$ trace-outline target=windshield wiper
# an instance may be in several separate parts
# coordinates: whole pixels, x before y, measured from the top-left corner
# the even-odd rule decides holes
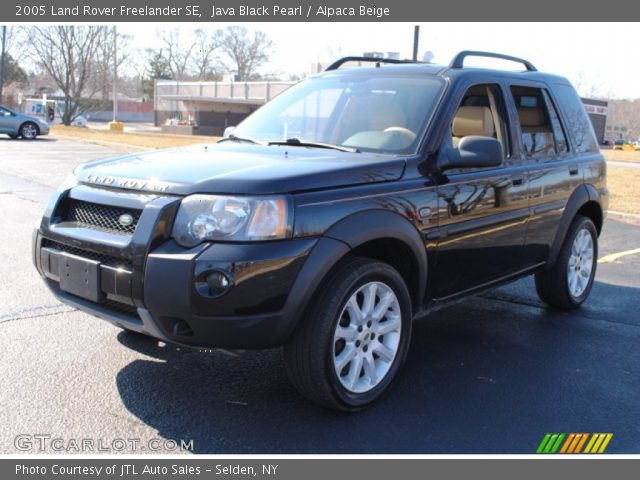
[[[292,137],[294,138],[289,138],[284,141],[271,141],[266,145],[283,145],[290,146],[311,147],[322,148],[336,150],[345,152],[356,153],[360,153],[360,151],[356,148],[338,145],[324,143],[318,142],[304,141],[296,137]]]
[[[242,137],[232,134],[230,134],[230,135],[219,140],[217,143],[220,143],[225,141],[229,141],[246,142],[254,144],[266,146],[268,144],[264,142],[259,140],[248,137]]]

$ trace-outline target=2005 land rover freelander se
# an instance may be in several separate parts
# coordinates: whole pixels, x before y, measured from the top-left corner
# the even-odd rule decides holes
[[[336,409],[358,410],[379,399],[388,389],[406,357],[413,320],[447,301],[534,273],[538,294],[549,306],[576,309],[588,298],[595,275],[598,241],[607,205],[604,162],[580,98],[565,78],[540,73],[526,60],[491,53],[466,51],[457,55],[448,67],[409,62],[351,57],[338,61],[321,74],[295,85],[252,114],[217,144],[143,153],[82,164],[54,196],[34,236],[33,259],[46,284],[61,301],[127,329],[179,344],[206,348],[249,349],[283,345],[287,370],[294,385],[311,400]],[[522,72],[463,67],[468,56],[496,57],[523,64]],[[341,68],[354,61],[371,63],[360,68]]]

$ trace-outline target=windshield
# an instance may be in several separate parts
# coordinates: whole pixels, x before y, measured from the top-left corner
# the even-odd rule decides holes
[[[371,151],[385,153],[414,153],[417,145],[442,91],[443,82],[437,77],[392,76],[388,75],[375,77],[355,75],[336,77],[317,77],[295,85],[258,110],[242,122],[233,132],[234,137],[250,139],[263,142],[283,142],[297,138],[299,144],[318,143],[348,147],[362,151]]]

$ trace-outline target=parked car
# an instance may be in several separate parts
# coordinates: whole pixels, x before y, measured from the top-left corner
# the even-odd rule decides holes
[[[79,115],[75,117],[71,123],[72,126],[81,127],[85,127],[87,126],[88,120],[85,116],[81,115]]]
[[[49,132],[49,126],[47,122],[41,119],[20,113],[0,105],[0,134],[6,134],[13,139],[20,137],[27,140],[31,140],[40,135],[47,135]]]
[[[613,150],[624,150],[624,147],[626,143],[626,141],[622,139],[617,139],[616,141],[615,139],[613,146]]]
[[[135,154],[127,157],[95,161],[79,167],[55,195],[33,237],[33,260],[48,287],[59,300],[128,330],[178,344],[201,348],[250,349],[283,346],[287,372],[299,392],[323,406],[350,411],[366,408],[389,390],[407,356],[413,321],[456,299],[533,274],[538,296],[552,308],[577,309],[590,295],[597,266],[598,242],[607,208],[606,166],[587,115],[574,88],[562,77],[540,73],[526,60],[485,52],[460,52],[448,67],[378,58],[356,58],[372,67],[340,68],[354,57],[338,60],[324,72],[289,89],[249,116],[218,144]],[[495,57],[523,64],[522,73],[464,67],[464,60],[471,56]]]

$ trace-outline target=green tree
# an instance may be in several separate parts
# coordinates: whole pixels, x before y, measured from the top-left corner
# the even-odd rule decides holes
[[[171,79],[171,71],[168,59],[163,54],[162,48],[158,51],[149,51],[150,55],[145,73],[145,77],[142,82],[142,88],[144,97],[147,102],[154,98],[154,79]]]
[[[14,84],[24,85],[28,83],[28,76],[25,71],[9,53],[5,53],[4,65],[3,80],[3,85],[5,86],[16,83]]]

